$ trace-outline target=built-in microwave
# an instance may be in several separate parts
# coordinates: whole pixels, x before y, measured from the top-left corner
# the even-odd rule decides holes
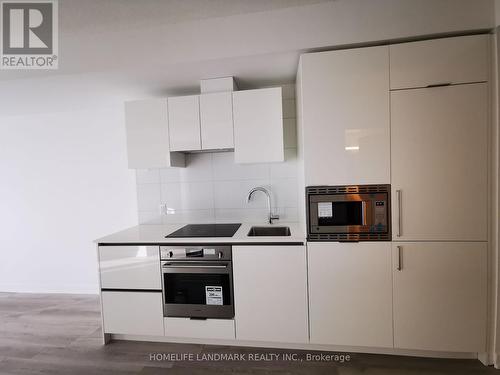
[[[306,188],[307,212],[307,231],[309,241],[387,241],[391,240],[390,193],[390,185],[360,185],[338,186],[311,186]]]

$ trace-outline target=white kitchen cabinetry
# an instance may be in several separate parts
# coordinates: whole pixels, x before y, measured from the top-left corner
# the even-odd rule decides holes
[[[392,175],[393,239],[406,240],[440,240],[483,241],[487,240],[487,227],[488,107],[488,85],[484,83],[395,91],[391,92],[391,143]]]
[[[387,242],[337,243],[308,243],[309,308],[310,320],[310,343],[317,344],[351,346],[383,347],[388,348],[393,347],[391,244]]]
[[[278,342],[289,343],[306,343],[308,339],[307,294],[306,255],[305,246],[233,246],[233,266],[236,339],[241,340]]]
[[[192,338],[220,339],[231,340],[235,340],[235,329],[234,320],[230,319],[206,319],[202,320],[185,318],[171,317],[164,318],[164,324],[165,336],[173,337]]]
[[[161,275],[159,253],[159,246],[126,246],[99,246],[99,260],[101,283],[101,288],[124,289],[161,289]]]
[[[224,149],[230,149],[234,148],[233,124],[232,97],[232,92],[216,92],[212,93],[205,93],[200,95],[201,138],[201,146],[203,150]]]
[[[459,352],[485,352],[486,336],[487,243],[442,243],[429,243],[393,243],[394,323],[394,343],[396,348]],[[397,270],[398,263],[401,269]]]
[[[235,157],[235,163],[284,162],[283,120],[282,111],[282,96],[281,87],[276,88],[270,88],[253,90],[237,91],[233,92],[234,139]]]
[[[476,82],[483,82],[488,80],[489,60],[489,51],[490,35],[473,35],[430,40],[390,45],[390,67],[391,89],[422,87],[439,84],[452,84]]]
[[[389,64],[389,46],[374,47],[304,54],[300,58],[297,86],[298,96],[298,115],[300,142],[303,149],[305,180],[305,185],[386,184],[390,182]]]
[[[116,334],[155,335],[162,336],[164,333],[163,325],[162,292],[133,292],[103,291],[102,294],[103,329],[105,333]]]
[[[182,151],[201,150],[200,119],[199,95],[192,95],[190,96],[168,97],[168,120],[170,135],[170,147],[172,151]]]
[[[171,152],[169,145],[169,132],[167,116],[167,101],[164,99],[154,99],[152,100],[129,101],[125,103],[125,117],[127,141],[128,166],[132,169],[159,168],[168,167],[185,167],[184,155]]]

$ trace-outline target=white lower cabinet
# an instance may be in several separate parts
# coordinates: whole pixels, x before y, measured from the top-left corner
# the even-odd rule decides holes
[[[393,346],[391,246],[390,242],[380,242],[344,243],[325,242],[321,243],[308,243],[309,308],[310,320],[310,343],[317,344],[351,346],[382,347],[388,348]]]
[[[233,246],[233,267],[236,339],[241,340],[292,343],[304,343],[308,342],[307,294],[306,255],[304,246]]]
[[[394,289],[394,343],[396,348],[456,352],[484,352],[486,347],[487,261],[487,243],[483,242],[472,243],[458,242],[405,243],[401,242],[392,244],[394,271],[393,277]]]
[[[234,320],[230,319],[206,319],[202,320],[185,318],[169,317],[164,319],[164,330],[165,336],[173,337],[190,338],[222,339],[233,340],[235,339],[235,329]]]
[[[163,320],[163,315],[162,292],[156,292],[130,291],[125,292],[117,291],[102,291],[102,305],[104,328],[104,333],[119,334],[144,335],[164,335]]]

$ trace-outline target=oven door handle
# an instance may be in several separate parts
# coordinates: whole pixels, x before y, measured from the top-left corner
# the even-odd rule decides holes
[[[228,267],[225,265],[173,265],[172,263],[168,263],[163,265],[163,268],[188,268],[207,269],[225,269]]]

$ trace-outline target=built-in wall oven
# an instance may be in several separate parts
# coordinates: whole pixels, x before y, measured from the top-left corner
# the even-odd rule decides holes
[[[233,290],[232,259],[231,245],[200,245],[198,246],[160,246],[161,258],[163,292],[164,316],[171,317],[185,317],[202,319],[207,318],[219,318],[232,319],[234,315]]]
[[[349,186],[311,186],[306,188],[307,212],[307,229],[309,241],[389,241],[391,237],[390,196],[390,185],[353,185]]]

